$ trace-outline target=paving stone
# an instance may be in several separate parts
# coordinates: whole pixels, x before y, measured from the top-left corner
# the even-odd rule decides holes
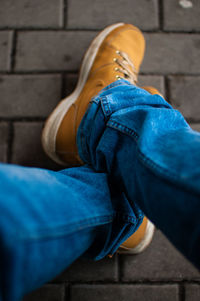
[[[185,117],[185,118],[200,121],[200,104],[199,95],[200,77],[176,76],[171,76],[170,78],[169,76],[170,97],[170,101],[174,107],[180,111]]]
[[[200,1],[198,0],[187,1],[193,5],[187,7],[187,8],[180,4],[181,1],[167,0],[168,1],[163,1],[164,13],[164,29],[166,30],[179,31],[177,30],[188,31],[195,31],[200,30],[200,24],[199,20],[200,12]]]
[[[69,74],[65,75],[64,80],[64,95],[63,95],[64,97],[72,93],[75,88],[78,81],[78,73],[72,73],[74,74]]]
[[[162,33],[149,33],[145,34],[146,42],[146,51],[143,64],[142,65],[141,71],[145,73],[162,74],[172,74],[176,73],[195,74],[199,74],[200,66],[200,62],[199,58],[200,54],[200,34],[178,34],[168,33],[170,34]]]
[[[14,0],[1,0],[0,19],[0,27],[24,27],[22,28],[31,27],[60,27],[62,24],[62,0],[33,0],[35,1],[22,0],[18,1]]]
[[[42,31],[37,32],[30,31],[19,33],[19,36],[17,45],[16,68],[17,71],[21,71],[66,70],[64,71],[78,70],[80,65],[81,59],[91,40],[96,36],[96,32],[82,31],[59,32],[59,31],[54,32],[50,31],[46,32]],[[171,34],[149,33],[144,35],[148,44],[144,61],[141,71],[147,73],[161,74],[176,73],[199,74],[200,66],[199,56],[200,54],[200,34]],[[191,56],[187,56],[189,52]]]
[[[95,261],[83,259],[80,259],[74,263],[61,275],[54,280],[56,281],[62,282],[65,281],[75,281],[79,282],[98,281],[117,281],[118,275],[118,268],[117,259],[115,255],[113,258],[107,258],[99,261]]]
[[[18,41],[17,45],[16,64],[16,70],[20,71],[37,70],[43,71],[56,70],[77,70],[79,69],[82,57],[92,39],[96,36],[96,32],[82,31],[71,31],[67,32],[61,31],[35,31],[37,32],[31,31],[19,33]]]
[[[41,135],[43,124],[42,122],[14,122],[14,131],[13,148],[12,163],[18,164],[26,166],[33,166],[58,170],[62,168],[54,163],[45,155],[41,145]]]
[[[60,75],[53,74],[55,75],[0,75],[0,93],[1,97],[0,106],[0,116],[3,117],[44,117],[48,116],[60,99],[61,95],[61,79]]]
[[[122,256],[122,264],[121,268],[122,276],[122,280],[132,282],[130,281],[149,280],[166,281],[170,280],[177,281],[185,279],[195,279],[200,280],[200,275],[199,271],[182,256],[171,244],[164,236],[160,231],[156,231],[152,244],[148,248],[148,249],[141,254],[134,256],[127,255]]]
[[[185,301],[199,301],[200,299],[200,285],[194,284],[189,284],[185,286]]]
[[[165,91],[164,78],[163,76],[149,75],[140,75],[138,79],[138,84],[140,87],[145,86],[150,86],[154,87],[164,95],[165,95]]]
[[[11,56],[12,32],[8,31],[4,31],[0,32],[0,71],[9,71],[10,65]]]
[[[23,299],[23,301],[64,301],[64,287],[60,285],[46,285],[41,288],[31,293],[26,295]]]
[[[126,23],[133,23],[137,26],[144,30],[152,30],[158,28],[158,0],[128,0],[124,1],[120,0],[108,0],[110,1],[102,0],[103,1],[93,0],[82,1],[76,0],[69,0],[67,13],[68,25],[69,28],[74,28],[99,29],[103,28],[108,25],[122,21]]]
[[[178,301],[178,287],[175,285],[161,285],[163,286],[155,285],[111,285],[75,285],[72,287],[71,298],[72,301],[87,301],[91,300],[100,301],[117,301],[115,300],[124,301],[167,301],[171,300]]]
[[[8,124],[4,122],[1,122],[0,125],[0,162],[6,162],[7,158],[7,150],[8,144],[7,146],[8,140]]]

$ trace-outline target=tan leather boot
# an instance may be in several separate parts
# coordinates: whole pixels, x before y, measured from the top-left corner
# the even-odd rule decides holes
[[[87,109],[89,103],[92,97],[98,94],[99,91],[116,80],[121,78],[125,78],[131,83],[136,84],[138,71],[144,55],[145,42],[142,34],[139,29],[129,24],[119,23],[107,27],[93,40],[84,57],[80,71],[78,83],[74,92],[59,103],[46,122],[42,135],[42,142],[45,152],[55,161],[60,164],[67,166],[76,166],[82,164],[81,160],[78,155],[76,140],[77,129]],[[154,226],[145,217],[139,229],[120,247],[121,252],[132,253],[139,253],[145,249],[152,239]]]
[[[144,38],[139,29],[129,24],[119,23],[107,27],[93,40],[84,57],[80,71],[78,83],[73,93],[60,102],[48,119],[45,125],[42,136],[42,142],[45,152],[56,162],[66,166],[77,166],[82,164],[78,154],[76,139],[77,130],[86,111],[89,103],[92,97],[98,94],[100,90],[120,78],[124,78],[134,84],[137,82],[137,75],[144,53],[145,43]]]

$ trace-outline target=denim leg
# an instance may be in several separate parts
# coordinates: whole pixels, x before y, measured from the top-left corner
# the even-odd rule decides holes
[[[108,252],[119,245],[121,235],[125,238],[129,233],[138,227],[141,220],[130,213],[131,224],[128,229],[123,214],[127,219],[126,212],[131,212],[124,206],[119,215],[111,200],[114,196],[115,203],[120,202],[110,189],[107,175],[103,173],[96,173],[88,167],[72,168],[56,172],[42,169],[21,167],[14,165],[0,164],[0,210],[1,214],[0,223],[0,300],[18,301],[27,293],[35,289],[59,274],[76,259],[84,253],[92,258],[97,259],[104,257]],[[124,205],[127,199],[122,197]]]
[[[126,81],[121,80],[112,84],[103,90],[94,98],[79,128],[77,140],[80,155],[83,161],[90,165],[97,171],[107,172],[114,180],[117,186],[124,190],[131,207],[135,202],[156,226],[161,229],[164,233],[181,252],[200,269],[200,134],[192,130],[179,112],[175,110],[159,95],[151,95],[144,90],[132,85]]]

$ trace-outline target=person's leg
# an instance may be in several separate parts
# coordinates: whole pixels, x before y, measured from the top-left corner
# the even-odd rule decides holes
[[[178,111],[173,109],[160,95],[152,95],[124,80],[120,80],[105,88],[92,102],[79,127],[77,139],[79,154],[82,160],[90,164],[97,171],[108,172],[113,178],[124,190],[131,205],[136,202],[151,221],[166,234],[166,235],[184,255],[200,268],[200,134],[192,130]]]
[[[125,197],[119,195],[110,189],[107,175],[103,173],[96,173],[88,167],[72,168],[56,172],[41,169],[20,167],[15,165],[0,164],[0,210],[1,214],[0,223],[0,300],[15,301],[21,300],[23,295],[35,289],[56,276],[85,252],[92,258],[97,259],[102,258],[112,250],[119,247],[120,242],[136,230],[143,218],[143,214],[139,209],[131,212]],[[129,223],[126,222],[129,217]]]
[[[140,65],[143,58],[145,47],[145,40],[140,30],[136,27],[130,24],[118,23],[107,27],[97,35],[90,45],[84,56],[79,74],[79,79],[76,87],[74,91],[60,102],[49,116],[45,124],[42,134],[42,144],[45,152],[51,159],[64,166],[79,166],[85,163],[79,158],[76,140],[77,130],[92,97],[98,94],[99,91],[118,78],[124,77],[132,83],[136,84]],[[153,236],[154,228],[153,224],[145,217],[140,227],[123,247],[123,251],[134,253],[138,253],[144,250],[149,244]]]

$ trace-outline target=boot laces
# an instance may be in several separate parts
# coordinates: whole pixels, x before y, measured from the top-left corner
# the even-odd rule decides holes
[[[116,78],[120,80],[122,77],[126,79],[131,83],[135,85],[137,84],[137,75],[138,73],[133,63],[129,57],[128,54],[122,51],[117,50],[116,53],[118,56],[119,54],[119,58],[113,58],[114,62],[120,67],[116,67],[114,71],[119,72],[123,75],[122,76],[118,75],[116,75]]]

